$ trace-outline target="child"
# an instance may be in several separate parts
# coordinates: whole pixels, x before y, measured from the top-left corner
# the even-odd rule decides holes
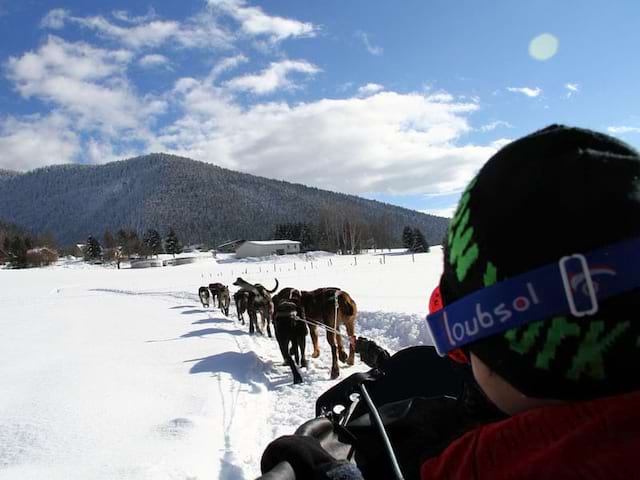
[[[634,458],[640,450],[640,361],[640,264],[640,156],[626,144],[597,132],[554,125],[511,143],[494,155],[473,179],[462,196],[445,241],[444,270],[439,287],[444,308],[429,315],[428,320],[437,350],[470,362],[475,379],[489,400],[510,417],[475,428],[453,441],[444,451],[424,461],[419,472],[403,472],[407,478],[436,479],[593,479],[640,478],[640,471]],[[267,448],[262,466],[285,459],[293,466],[297,478],[363,478],[355,465],[332,458],[314,439],[291,436],[278,439]]]

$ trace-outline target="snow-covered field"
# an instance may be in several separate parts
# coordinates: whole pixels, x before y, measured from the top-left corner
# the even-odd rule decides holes
[[[292,432],[301,422],[313,417],[315,398],[337,381],[329,381],[330,349],[321,337],[321,358],[310,360],[309,368],[301,371],[305,384],[293,386],[289,369],[284,367],[274,339],[248,335],[248,328],[237,323],[234,304],[228,319],[217,309],[203,309],[197,297],[198,286],[220,281],[231,286],[237,275],[272,289],[276,277],[282,286],[306,289],[335,285],[349,292],[358,304],[357,334],[371,338],[392,351],[414,344],[430,343],[424,319],[429,292],[436,285],[441,268],[441,248],[433,247],[431,253],[412,256],[393,252],[383,257],[373,253],[356,256],[336,256],[323,253],[263,259],[203,258],[191,265],[135,270],[61,262],[55,267],[17,271],[0,269],[0,479],[234,479],[252,479],[259,475],[259,461],[263,448],[275,437]],[[355,367],[341,367],[341,378],[368,368],[357,359]]]

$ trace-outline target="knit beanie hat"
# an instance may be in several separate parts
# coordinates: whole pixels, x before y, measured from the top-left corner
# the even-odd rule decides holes
[[[609,136],[588,130],[553,125],[506,145],[484,165],[463,194],[444,243],[444,270],[440,287],[445,306],[473,292],[514,276],[560,260],[564,256],[580,253],[584,254],[620,241],[640,236],[640,155],[628,145]],[[530,397],[572,400],[591,399],[640,389],[640,288],[599,301],[599,310],[592,316],[573,317],[570,312],[526,324],[469,344],[468,349],[518,390]]]

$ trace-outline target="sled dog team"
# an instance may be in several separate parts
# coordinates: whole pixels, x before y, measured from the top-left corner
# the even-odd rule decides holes
[[[240,289],[233,294],[238,320],[245,325],[244,314],[249,316],[249,333],[262,333],[266,326],[267,336],[272,337],[271,324],[273,324],[276,339],[284,361],[292,370],[294,384],[303,382],[296,366],[306,367],[305,349],[307,332],[310,332],[313,348],[312,358],[320,356],[318,327],[324,329],[332,356],[331,379],[339,377],[339,367],[338,360],[349,365],[354,364],[356,350],[355,323],[357,311],[356,303],[348,293],[336,287],[319,288],[311,291],[306,291],[288,287],[274,295],[280,285],[277,279],[274,288],[270,290],[260,284],[252,284],[239,277],[233,284]],[[213,283],[199,288],[198,294],[203,307],[215,306],[215,300],[218,299],[218,306],[227,317],[229,315],[230,295],[228,286],[218,283]],[[349,354],[345,352],[344,342],[349,341]],[[346,333],[341,333],[340,326],[344,326]],[[262,329],[258,321],[258,314],[261,318]]]

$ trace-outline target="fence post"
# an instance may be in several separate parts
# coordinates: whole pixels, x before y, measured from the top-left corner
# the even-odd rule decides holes
[[[412,260],[414,264],[415,262],[415,256],[413,252],[412,254]]]
[[[357,258],[358,257],[354,256],[354,266],[357,266]]]

